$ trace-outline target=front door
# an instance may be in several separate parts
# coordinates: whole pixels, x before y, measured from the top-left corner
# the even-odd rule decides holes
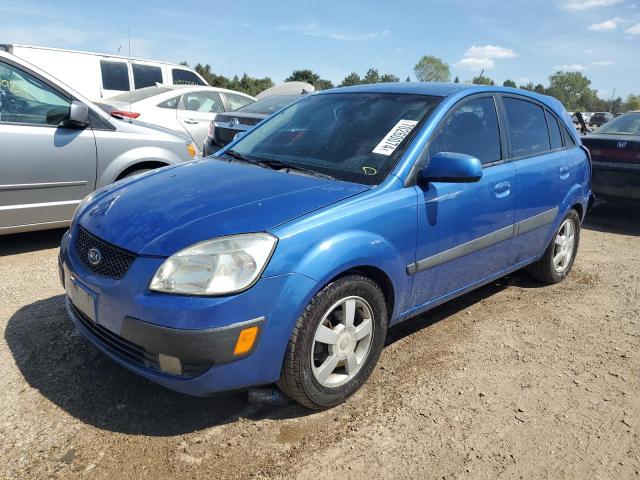
[[[407,269],[414,275],[413,305],[417,307],[442,300],[514,265],[513,234],[515,207],[516,174],[513,165],[503,162],[504,139],[501,135],[494,99],[491,95],[473,98],[456,106],[444,120],[429,145],[429,155],[441,152],[459,152],[477,157],[483,163],[483,175],[480,181],[473,183],[455,183],[433,182],[418,187],[418,231],[416,263]]]
[[[0,229],[37,224],[52,226],[70,219],[75,208],[82,198],[94,190],[96,177],[96,147],[92,129],[70,129],[59,126],[69,113],[71,99],[39,77],[12,63],[1,61],[0,66]]]
[[[200,150],[204,144],[210,123],[213,119],[216,113],[225,111],[224,104],[220,94],[216,92],[194,92],[184,94],[178,106],[177,113],[178,120],[189,134]]]

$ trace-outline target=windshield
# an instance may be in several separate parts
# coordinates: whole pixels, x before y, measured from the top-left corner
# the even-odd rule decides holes
[[[430,114],[442,98],[422,95],[375,93],[335,93],[310,96],[294,104],[251,132],[234,145],[233,152],[254,160],[275,160],[298,167],[329,175],[339,180],[375,185],[384,180],[417,130],[420,121]]]
[[[147,87],[144,88],[120,94],[109,98],[109,100],[128,102],[137,102],[175,89],[167,87]]]
[[[635,113],[628,113],[614,119],[593,131],[592,133],[611,134],[640,135],[640,112]]]
[[[268,97],[257,101],[236,110],[237,112],[263,114],[272,114],[301,98],[301,94],[297,94],[293,95],[277,95]]]

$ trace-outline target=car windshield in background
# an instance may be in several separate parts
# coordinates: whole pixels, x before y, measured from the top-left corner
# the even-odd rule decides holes
[[[291,104],[302,97],[299,93],[294,95],[278,95],[267,97],[252,103],[241,108],[235,111],[244,113],[265,114],[272,114]]]
[[[422,95],[378,93],[334,93],[313,95],[298,102],[281,112],[235,144],[232,152],[255,161],[274,160],[295,167],[329,175],[340,180],[372,185],[384,180],[417,130],[419,122],[430,114],[442,98]]]
[[[640,113],[629,113],[614,119],[593,131],[592,133],[605,134],[640,135]]]
[[[141,89],[116,95],[104,100],[110,100],[126,102],[132,102],[132,103],[144,100],[151,97],[170,91],[175,90],[168,87],[147,87]]]

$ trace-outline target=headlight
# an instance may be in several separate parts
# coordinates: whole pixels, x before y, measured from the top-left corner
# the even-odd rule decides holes
[[[196,145],[192,142],[188,142],[190,143],[187,143],[187,151],[189,155],[191,158],[195,158],[198,152]]]
[[[193,295],[220,295],[238,292],[252,285],[264,269],[277,243],[276,237],[266,233],[252,233],[218,238],[197,243],[169,257],[156,272],[150,284],[150,290],[171,293]]]

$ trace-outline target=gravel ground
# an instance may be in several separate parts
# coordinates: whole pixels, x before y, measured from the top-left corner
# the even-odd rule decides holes
[[[241,392],[202,400],[177,394],[141,379],[107,360],[78,335],[64,313],[63,294],[57,277],[56,254],[61,231],[0,237],[0,328],[3,334],[0,343],[0,474],[7,478],[311,478],[315,480],[342,478],[509,478],[640,479],[640,211],[602,206],[593,211],[584,229],[578,259],[568,280],[551,288],[534,283],[525,273],[517,273],[392,329],[378,367],[365,387],[344,405],[317,414],[294,404],[278,407],[249,405]]]

